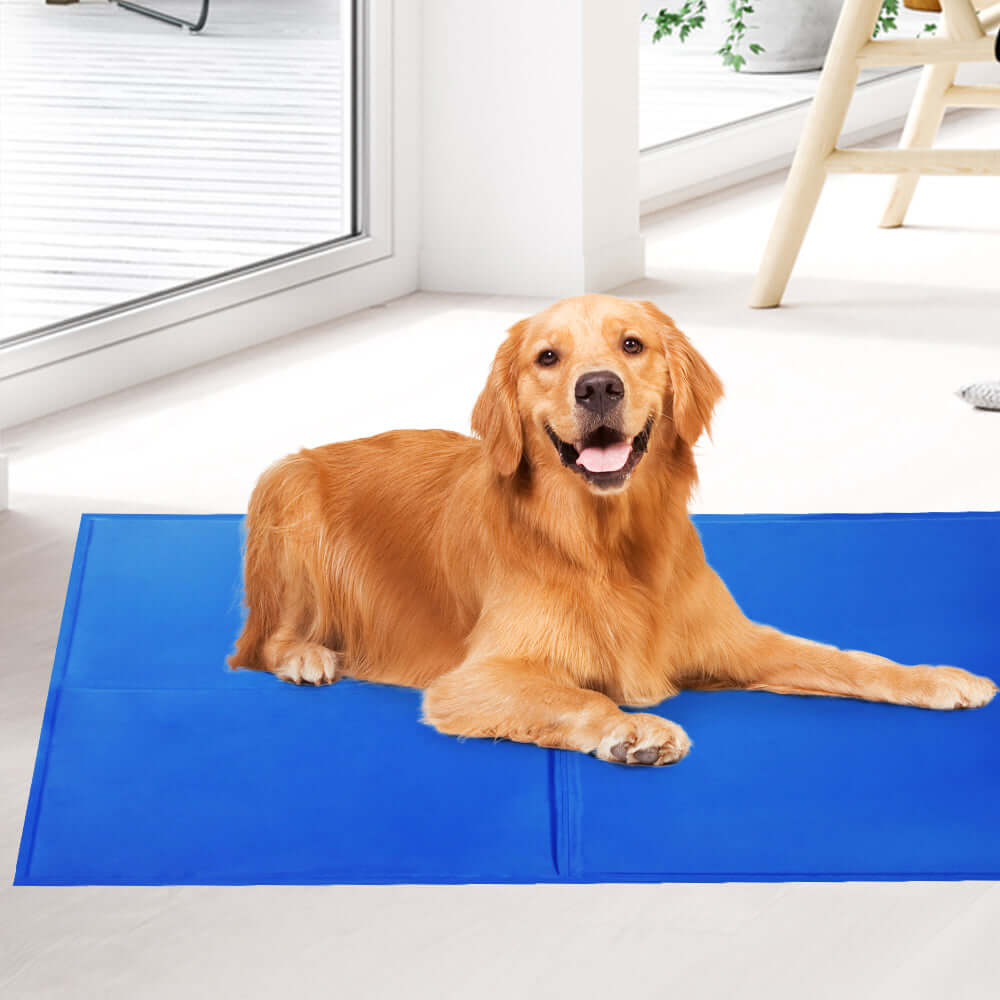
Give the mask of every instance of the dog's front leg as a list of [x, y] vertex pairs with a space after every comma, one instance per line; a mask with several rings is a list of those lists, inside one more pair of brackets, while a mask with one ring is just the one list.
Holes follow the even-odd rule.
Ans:
[[469, 737], [500, 738], [593, 754], [602, 759], [625, 764], [655, 765], [672, 764], [687, 754], [691, 742], [680, 726], [653, 714], [625, 713], [605, 695], [556, 679], [542, 667], [508, 657], [484, 660], [470, 660], [433, 681], [424, 694], [424, 721], [446, 734]]
[[997, 690], [993, 680], [950, 666], [905, 666], [884, 657], [862, 651], [846, 650], [784, 634], [770, 627], [754, 626], [746, 640], [730, 648], [731, 664], [718, 686], [732, 686], [783, 693], [838, 696], [944, 710], [979, 707], [991, 701]]

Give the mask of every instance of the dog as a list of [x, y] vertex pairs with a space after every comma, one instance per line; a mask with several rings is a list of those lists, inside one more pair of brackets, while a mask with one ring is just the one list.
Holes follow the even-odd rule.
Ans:
[[836, 649], [747, 620], [708, 562], [686, 508], [697, 477], [692, 448], [708, 427], [723, 390], [718, 376], [671, 319], [652, 303], [589, 295], [562, 301], [510, 328], [472, 413], [474, 438], [443, 430], [402, 430], [298, 452], [265, 471], [252, 494], [247, 515], [244, 569], [247, 616], [229, 665], [265, 670], [293, 683], [328, 684], [344, 676], [423, 689], [423, 720], [445, 734], [519, 741], [592, 754], [605, 761], [634, 765], [670, 765], [687, 755], [691, 742], [681, 727], [655, 714], [621, 710], [656, 705], [685, 689], [742, 689], [863, 699], [937, 709], [971, 708], [989, 703], [997, 689], [992, 680], [949, 666], [904, 666], [870, 653]]

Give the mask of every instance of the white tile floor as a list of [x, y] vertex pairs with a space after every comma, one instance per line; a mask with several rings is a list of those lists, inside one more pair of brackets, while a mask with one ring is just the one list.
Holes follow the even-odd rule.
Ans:
[[[351, 997], [658, 996], [993, 998], [1000, 975], [1000, 883], [533, 887], [0, 889], [0, 994], [16, 997], [264, 997], [315, 992]], [[908, 229], [888, 233], [875, 229], [885, 180], [836, 176], [827, 190], [783, 311], [750, 312], [744, 304], [781, 186], [773, 177], [647, 219], [648, 276], [621, 293], [654, 297], [688, 331], [724, 377], [728, 391], [712, 442], [701, 445], [701, 511], [993, 509], [1000, 507], [1000, 414], [972, 411], [951, 394], [961, 381], [1000, 376], [1000, 180], [923, 181]], [[0, 517], [0, 878], [11, 878], [78, 516], [82, 510], [240, 510], [258, 471], [275, 457], [298, 446], [402, 425], [466, 428], [469, 411], [504, 326], [540, 304], [530, 300], [418, 295], [16, 429], [10, 434], [12, 509]], [[981, 111], [950, 119], [945, 142], [995, 145], [1000, 114]]]

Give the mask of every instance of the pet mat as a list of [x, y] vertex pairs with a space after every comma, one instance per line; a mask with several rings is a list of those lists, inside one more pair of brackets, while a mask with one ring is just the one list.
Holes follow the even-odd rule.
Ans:
[[[984, 709], [943, 713], [856, 701], [738, 692], [686, 692], [654, 709], [684, 726], [695, 744], [688, 758], [668, 768], [627, 768], [578, 754], [501, 741], [451, 739], [418, 722], [420, 692], [347, 680], [322, 688], [290, 686], [265, 673], [229, 670], [224, 663], [240, 627], [240, 516], [84, 515], [79, 533], [14, 882], [26, 885], [129, 884], [390, 883], [941, 879], [1000, 879], [1000, 697]], [[749, 616], [793, 633], [914, 663], [950, 663], [1000, 678], [1000, 609], [994, 576], [1000, 561], [1000, 513], [896, 515], [706, 516], [695, 518], [709, 557]]]

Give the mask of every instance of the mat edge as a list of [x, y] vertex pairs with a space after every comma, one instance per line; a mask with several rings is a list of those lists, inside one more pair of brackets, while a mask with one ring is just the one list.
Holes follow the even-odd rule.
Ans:
[[95, 515], [82, 513], [72, 561], [54, 660], [39, 738], [15, 869], [13, 885], [33, 884], [28, 881], [40, 813], [41, 800], [47, 772], [56, 716], [76, 624], [87, 556], [90, 546]]
[[[696, 521], [707, 521], [722, 522], [735, 520], [746, 521], [852, 520], [881, 519], [887, 520], [928, 519], [991, 518], [1000, 515], [1000, 509], [985, 510], [829, 512], [807, 512], [789, 513], [767, 512], [729, 513], [689, 512], [689, 517]], [[241, 520], [246, 517], [244, 513], [138, 513], [88, 512], [81, 515], [81, 519], [136, 520]]]
[[819, 875], [798, 872], [785, 874], [739, 873], [600, 873], [591, 875], [577, 874], [561, 877], [488, 878], [480, 876], [421, 876], [417, 878], [402, 876], [350, 876], [339, 880], [332, 876], [311, 878], [277, 876], [242, 880], [238, 879], [220, 880], [208, 878], [185, 881], [75, 881], [71, 880], [27, 881], [16, 883], [19, 887], [59, 887], [244, 886], [380, 886], [401, 885], [424, 886], [449, 885], [564, 885], [643, 884], [823, 884], [905, 882], [911, 883], [992, 882], [1000, 884], [1000, 873], [826, 873]]

